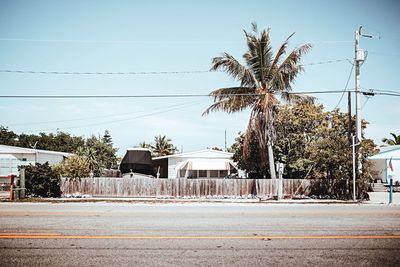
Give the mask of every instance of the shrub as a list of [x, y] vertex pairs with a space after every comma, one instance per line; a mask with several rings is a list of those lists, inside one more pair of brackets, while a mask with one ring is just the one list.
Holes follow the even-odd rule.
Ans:
[[60, 164], [56, 167], [56, 168], [63, 177], [74, 178], [78, 178], [89, 177], [90, 175], [90, 167], [83, 157], [82, 157], [74, 155], [65, 160]]
[[45, 164], [36, 163], [36, 165], [30, 165], [25, 167], [25, 174], [26, 180], [25, 185], [27, 194], [38, 197], [61, 197], [60, 182], [60, 175], [57, 171], [52, 169], [47, 161]]

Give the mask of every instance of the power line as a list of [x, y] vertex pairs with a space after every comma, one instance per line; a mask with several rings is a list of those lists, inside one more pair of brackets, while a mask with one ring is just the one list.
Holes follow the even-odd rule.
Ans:
[[123, 119], [108, 121], [96, 123], [86, 124], [77, 126], [61, 127], [44, 129], [36, 130], [32, 130], [28, 132], [44, 132], [54, 130], [58, 130], [80, 128], [85, 127], [102, 125], [106, 124], [110, 124], [122, 122], [141, 118], [145, 118], [160, 114], [177, 110], [189, 107], [195, 105], [199, 104], [199, 102], [194, 102], [196, 103], [190, 103], [180, 107], [171, 108], [162, 110], [161, 111], [153, 112], [132, 117]]
[[[209, 94], [155, 94], [153, 95], [0, 95], [0, 98], [14, 98], [37, 99], [84, 99], [107, 98], [184, 98], [207, 97], [216, 97]], [[288, 92], [286, 93], [294, 95], [317, 94], [334, 94], [346, 92], [354, 92], [354, 87], [346, 90], [337, 90], [315, 91], [308, 91]], [[400, 92], [393, 91], [379, 90], [370, 89], [367, 91], [361, 91], [362, 94], [367, 95], [381, 95], [400, 96]], [[217, 95], [222, 97], [237, 96], [260, 96], [264, 94], [248, 93], [243, 93], [241, 94], [225, 94]]]
[[75, 71], [71, 72], [67, 71], [43, 71], [21, 70], [16, 70], [2, 69], [1, 68], [0, 73], [9, 73], [32, 74], [46, 74], [69, 75], [146, 75], [179, 74], [189, 74], [204, 73], [208, 73], [212, 71], [206, 70], [183, 71], [161, 71], [139, 72], [79, 72]]
[[[180, 71], [152, 71], [144, 72], [146, 71], [132, 72], [90, 72], [68, 71], [44, 71], [22, 70], [0, 69], [0, 73], [7, 73], [30, 74], [39, 74], [70, 75], [159, 75], [182, 74], [193, 74], [210, 73], [216, 71], [204, 70]], [[342, 59], [330, 60], [315, 62], [303, 64], [300, 64], [300, 66], [309, 66], [318, 65], [329, 64], [347, 61], [349, 60], [347, 57], [346, 59]]]
[[[82, 40], [76, 39], [44, 39], [22, 38], [0, 38], [0, 41], [13, 42], [35, 42], [35, 43], [39, 42], [48, 43], [73, 43], [96, 44], [155, 44], [159, 45], [159, 41], [154, 41], [132, 40], [92, 40], [86, 39], [88, 40], [80, 39]], [[184, 44], [191, 43], [189, 44], [197, 43], [201, 44], [208, 43], [242, 43], [242, 41], [213, 40], [215, 41], [163, 41], [163, 44]], [[354, 43], [354, 41], [348, 40], [325, 40], [321, 41], [312, 41], [304, 42], [302, 43], [323, 44], [327, 44], [350, 43]]]
[[[110, 115], [97, 116], [87, 117], [74, 119], [60, 120], [45, 121], [33, 122], [18, 123], [8, 124], [8, 126], [12, 126], [37, 125], [41, 124], [58, 123], [70, 122], [79, 121], [85, 121], [93, 119], [101, 119], [105, 118], [122, 116], [127, 115], [134, 115], [135, 113], [139, 113], [138, 116], [141, 112], [127, 112], [129, 113], [108, 114]], [[158, 110], [168, 108], [178, 107], [183, 106], [194, 103], [202, 103], [198, 101], [195, 102], [185, 103], [184, 103], [161, 107], [155, 108], [152, 107], [153, 110]]]
[[[104, 98], [184, 98], [207, 97], [215, 97], [208, 94], [155, 94], [153, 95], [0, 95], [0, 98], [14, 98], [37, 99], [83, 99]], [[315, 91], [293, 92], [289, 92], [289, 94], [301, 95], [302, 94], [322, 94], [341, 93], [343, 90], [334, 90], [330, 91]], [[222, 94], [218, 96], [224, 97], [235, 96], [259, 96], [263, 94], [248, 94], [245, 93], [241, 94]]]
[[400, 54], [384, 53], [379, 52], [369, 51], [370, 54], [380, 55], [381, 56], [396, 57], [400, 56]]
[[342, 100], [346, 90], [347, 90], [348, 85], [352, 74], [354, 68], [354, 64], [353, 63], [347, 80], [344, 90], [343, 88], [343, 92], [337, 104], [334, 109], [336, 109], [340, 104]]

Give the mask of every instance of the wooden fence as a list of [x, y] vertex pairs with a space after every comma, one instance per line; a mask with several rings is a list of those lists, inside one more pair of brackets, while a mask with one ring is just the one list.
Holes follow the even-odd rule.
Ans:
[[[85, 178], [77, 179], [61, 178], [61, 189], [64, 195], [69, 194], [73, 194], [77, 192], [94, 196], [111, 197], [206, 197], [210, 198], [221, 197], [242, 197], [247, 198], [258, 197], [263, 198], [276, 196], [277, 192], [278, 180], [262, 179], [165, 179], [143, 178], [122, 178], [101, 177], [97, 178]], [[283, 191], [285, 196], [289, 196], [307, 194], [307, 189], [310, 181], [301, 179], [283, 179]]]

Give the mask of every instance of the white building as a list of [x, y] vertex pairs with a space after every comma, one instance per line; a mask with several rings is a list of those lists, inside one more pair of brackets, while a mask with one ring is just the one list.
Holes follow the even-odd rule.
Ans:
[[372, 170], [376, 173], [374, 177], [375, 180], [380, 180], [384, 183], [389, 183], [389, 179], [393, 178], [393, 182], [398, 181], [400, 182], [400, 144], [395, 146], [389, 146], [380, 148], [380, 153], [375, 155], [368, 158], [372, 163]]
[[160, 178], [167, 178], [171, 179], [180, 178], [224, 178], [231, 174], [238, 172], [236, 165], [232, 160], [233, 153], [231, 153], [208, 149], [191, 152], [158, 157], [153, 158], [153, 165], [160, 176]]
[[14, 146], [0, 145], [0, 177], [7, 177], [11, 173], [18, 174], [18, 166], [20, 166], [38, 163], [43, 164], [47, 162], [52, 165], [60, 162], [66, 158], [70, 155], [70, 153], [62, 152], [51, 151], [36, 149], [17, 147]]

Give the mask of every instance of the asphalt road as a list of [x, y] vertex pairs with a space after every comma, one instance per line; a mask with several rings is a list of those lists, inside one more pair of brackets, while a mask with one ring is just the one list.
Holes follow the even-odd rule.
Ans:
[[218, 266], [311, 266], [400, 266], [400, 206], [368, 205], [252, 204], [200, 203], [162, 204], [105, 203], [0, 203], [0, 266]]

